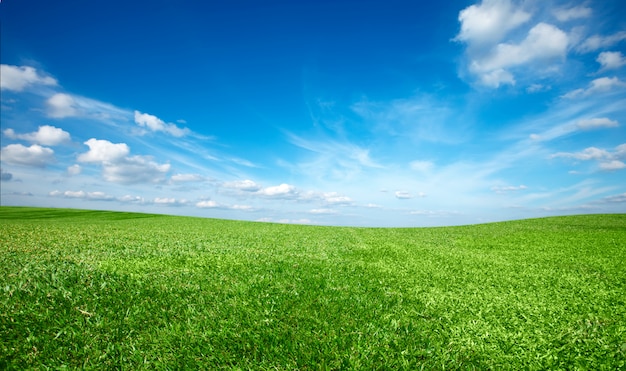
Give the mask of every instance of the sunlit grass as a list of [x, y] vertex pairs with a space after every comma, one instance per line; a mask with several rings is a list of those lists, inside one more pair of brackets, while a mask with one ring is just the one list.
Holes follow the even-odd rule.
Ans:
[[550, 218], [447, 228], [387, 229], [301, 226], [125, 213], [1, 207], [0, 220], [0, 369], [92, 368], [153, 369], [410, 369], [618, 369], [626, 367], [626, 215], [596, 215]]

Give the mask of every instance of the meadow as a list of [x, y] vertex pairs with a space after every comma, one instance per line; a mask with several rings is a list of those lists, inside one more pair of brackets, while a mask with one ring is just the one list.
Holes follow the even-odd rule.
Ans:
[[125, 369], [340, 370], [563, 369], [626, 370], [626, 214], [566, 216], [454, 227], [422, 228], [362, 228], [305, 226], [85, 210], [0, 207], [0, 369]]

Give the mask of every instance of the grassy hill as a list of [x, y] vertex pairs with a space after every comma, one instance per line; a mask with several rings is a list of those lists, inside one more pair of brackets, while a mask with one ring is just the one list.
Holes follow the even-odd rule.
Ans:
[[387, 229], [303, 226], [97, 211], [0, 207], [0, 369], [56, 369], [61, 367], [95, 369], [270, 369], [274, 370], [379, 369], [626, 369], [626, 215], [590, 215], [547, 218], [457, 227]]

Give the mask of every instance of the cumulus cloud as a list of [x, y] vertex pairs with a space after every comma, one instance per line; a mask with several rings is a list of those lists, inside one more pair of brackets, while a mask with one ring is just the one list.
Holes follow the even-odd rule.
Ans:
[[496, 88], [503, 84], [514, 84], [515, 80], [513, 74], [507, 69], [537, 61], [542, 61], [560, 58], [564, 58], [566, 54], [568, 43], [568, 38], [567, 34], [558, 28], [552, 25], [544, 23], [540, 23], [530, 29], [525, 39], [520, 44], [504, 43], [500, 43], [488, 53], [484, 56], [473, 59], [470, 65], [470, 71], [478, 75], [481, 81], [484, 85]]
[[520, 9], [515, 9], [509, 0], [485, 0], [477, 5], [471, 5], [460, 12], [458, 19], [461, 24], [461, 30], [454, 40], [463, 41], [472, 44], [481, 44], [498, 42], [512, 30], [527, 22], [530, 18], [531, 14]]
[[196, 182], [200, 182], [205, 180], [205, 177], [204, 177], [199, 174], [182, 174], [178, 173], [180, 174], [175, 174], [171, 176], [170, 181], [174, 183]]
[[246, 179], [247, 180], [240, 180], [228, 182], [225, 182], [221, 185], [224, 187], [237, 190], [249, 192], [255, 192], [261, 190], [262, 187], [254, 181]]
[[225, 209], [250, 212], [256, 210], [255, 208], [249, 205], [239, 205], [241, 204], [230, 205], [219, 203], [213, 200], [201, 200], [194, 205], [198, 208], [202, 208], [209, 209], [213, 208], [218, 209]]
[[287, 199], [293, 199], [298, 197], [299, 193], [295, 186], [283, 183], [277, 186], [273, 186], [265, 188], [260, 189], [255, 193], [261, 196], [270, 198]]
[[345, 206], [353, 204], [353, 200], [349, 197], [344, 195], [342, 195], [336, 192], [325, 192], [327, 193], [322, 193], [321, 197], [324, 202], [331, 205]]
[[145, 203], [145, 199], [143, 197], [137, 196], [128, 195], [124, 195], [124, 196], [118, 198], [118, 201], [125, 203], [143, 204]]
[[32, 85], [47, 85], [52, 86], [57, 85], [57, 81], [53, 78], [49, 76], [45, 76], [39, 73], [35, 68], [28, 66], [17, 66], [2, 64], [0, 67], [0, 73], [1, 77], [0, 82], [0, 90], [21, 91]]
[[600, 53], [596, 60], [597, 62], [601, 64], [601, 70], [617, 69], [625, 65], [626, 65], [626, 57], [620, 52], [614, 52], [608, 51]]
[[590, 17], [592, 13], [592, 9], [588, 7], [580, 5], [582, 6], [578, 6], [567, 8], [558, 8], [553, 11], [554, 16], [561, 22], [565, 22], [576, 19], [586, 18]]
[[605, 118], [597, 118], [585, 119], [579, 120], [576, 124], [577, 127], [581, 129], [586, 130], [600, 128], [612, 128], [620, 126], [617, 121], [604, 117]]
[[331, 215], [339, 213], [336, 210], [332, 209], [312, 209], [308, 212], [312, 214], [322, 214]]
[[626, 143], [617, 146], [613, 151], [611, 151], [594, 147], [589, 147], [579, 152], [559, 152], [551, 155], [549, 158], [566, 158], [584, 161], [594, 160], [599, 162], [599, 168], [602, 170], [612, 171], [613, 170], [620, 170], [626, 168], [626, 164], [622, 161], [626, 158]]
[[102, 174], [104, 179], [111, 182], [127, 184], [144, 182], [157, 183], [164, 181], [166, 174], [170, 169], [170, 164], [158, 164], [149, 156], [129, 156], [130, 150], [128, 146], [124, 143], [119, 143], [115, 144], [105, 140], [99, 140], [92, 138], [83, 143], [89, 146], [89, 151], [78, 156], [78, 162], [84, 162], [101, 164], [103, 170]]
[[103, 170], [102, 174], [104, 179], [110, 182], [126, 184], [141, 183], [160, 183], [164, 181], [167, 173], [170, 169], [171, 165], [167, 163], [165, 164], [160, 164], [152, 160], [151, 156], [135, 156], [124, 158], [114, 163], [106, 162], [103, 163]]
[[608, 92], [614, 89], [625, 87], [626, 85], [623, 81], [616, 77], [608, 78], [610, 77], [602, 77], [592, 80], [587, 89], [577, 89], [569, 92], [562, 96], [562, 98], [571, 99], [587, 96], [600, 93]]
[[599, 149], [595, 147], [589, 147], [580, 152], [573, 153], [567, 152], [561, 152], [551, 155], [550, 158], [556, 158], [560, 157], [565, 158], [569, 158], [581, 160], [590, 160], [594, 159], [596, 160], [608, 158], [611, 156], [610, 152], [603, 149]]
[[459, 212], [455, 211], [437, 210], [415, 210], [408, 213], [411, 215], [417, 215], [431, 217], [449, 217], [457, 215], [459, 215]]
[[44, 167], [54, 162], [55, 162], [54, 151], [49, 148], [34, 144], [29, 147], [24, 146], [20, 144], [11, 144], [1, 149], [1, 160], [5, 163], [38, 167]]
[[43, 125], [38, 128], [38, 131], [24, 134], [16, 134], [13, 129], [9, 128], [3, 132], [9, 139], [19, 139], [42, 145], [53, 146], [62, 144], [70, 141], [70, 134], [62, 129], [47, 125]]
[[581, 52], [589, 52], [597, 50], [603, 48], [607, 48], [612, 46], [626, 39], [626, 31], [621, 31], [614, 34], [606, 36], [598, 35], [594, 35], [588, 38], [582, 43], [576, 49]]
[[245, 211], [253, 211], [255, 210], [254, 207], [253, 207], [249, 205], [241, 205], [235, 204], [230, 207], [230, 209], [234, 210]]
[[134, 117], [135, 123], [141, 127], [144, 127], [148, 129], [153, 132], [164, 132], [171, 135], [175, 137], [181, 137], [189, 134], [189, 129], [185, 128], [180, 128], [174, 124], [170, 123], [166, 123], [162, 120], [155, 116], [146, 113], [142, 113], [138, 111], [134, 111]]
[[157, 205], [168, 206], [182, 206], [186, 205], [190, 202], [189, 201], [185, 199], [180, 199], [164, 197], [163, 198], [157, 197], [153, 199], [153, 203]]
[[399, 199], [410, 199], [414, 197], [410, 192], [406, 191], [396, 191], [395, 193], [395, 197]]
[[72, 198], [89, 200], [100, 201], [110, 201], [115, 200], [114, 196], [99, 191], [91, 192], [86, 192], [82, 190], [76, 191], [72, 191], [68, 190], [63, 192], [56, 190], [49, 193], [49, 196], [56, 197]]
[[70, 166], [67, 169], [67, 174], [71, 176], [77, 175], [81, 173], [82, 171], [81, 165], [75, 164]]
[[626, 168], [626, 164], [622, 161], [616, 160], [612, 160], [607, 162], [603, 162], [599, 164], [600, 169], [608, 171], [616, 170], [620, 170]]
[[89, 147], [89, 151], [78, 156], [78, 161], [83, 162], [93, 162], [97, 163], [104, 162], [115, 162], [127, 156], [130, 152], [129, 147], [124, 143], [119, 143], [115, 144], [107, 140], [100, 140], [92, 138], [83, 143]]
[[48, 116], [55, 118], [63, 118], [67, 117], [78, 116], [79, 112], [79, 108], [76, 102], [72, 96], [68, 94], [62, 93], [57, 93], [48, 99], [46, 103], [48, 107]]
[[203, 200], [198, 202], [197, 202], [195, 206], [199, 208], [218, 208], [223, 207], [215, 201], [211, 200]]

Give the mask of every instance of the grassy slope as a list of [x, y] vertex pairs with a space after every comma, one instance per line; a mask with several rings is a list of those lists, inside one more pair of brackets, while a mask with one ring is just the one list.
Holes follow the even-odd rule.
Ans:
[[537, 219], [460, 227], [405, 229], [343, 228], [270, 224], [125, 213], [1, 207], [0, 220], [0, 368], [72, 367], [141, 369], [170, 368], [315, 369], [486, 369], [533, 369], [544, 368], [618, 369], [626, 366], [626, 215], [594, 215]]

